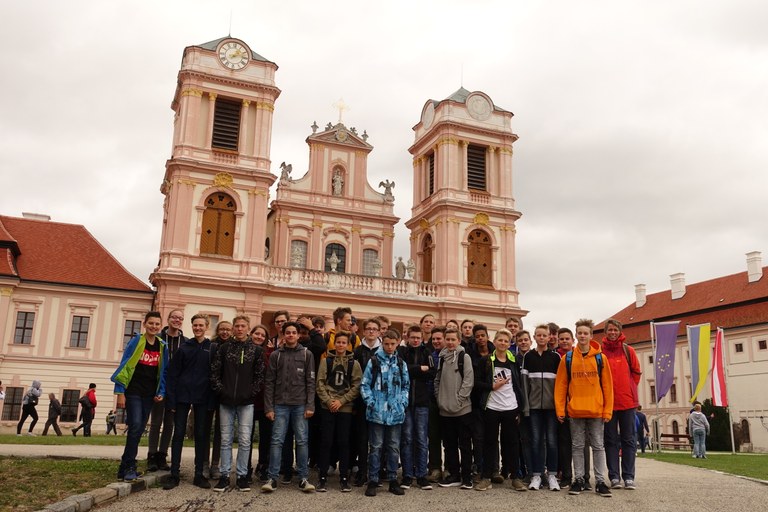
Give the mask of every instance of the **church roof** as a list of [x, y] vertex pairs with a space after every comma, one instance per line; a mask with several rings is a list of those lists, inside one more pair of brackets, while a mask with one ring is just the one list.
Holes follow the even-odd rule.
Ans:
[[[221, 42], [225, 40], [234, 39], [228, 35], [196, 46], [210, 50], [215, 51]], [[260, 55], [249, 48], [251, 55], [251, 59], [263, 62], [275, 63], [271, 61]]]
[[[735, 327], [768, 322], [768, 267], [762, 267], [763, 277], [756, 281], [749, 282], [748, 273], [744, 272], [720, 277], [686, 286], [684, 295], [677, 299], [672, 299], [671, 291], [667, 290], [647, 295], [645, 305], [638, 307], [634, 302], [612, 316], [623, 324], [623, 331], [629, 342], [648, 341], [650, 337], [649, 321], [680, 321], [679, 335], [685, 335], [686, 324], [710, 323], [712, 327]], [[603, 333], [605, 321], [594, 328], [596, 332]]]
[[[152, 292], [150, 288], [129, 272], [98, 242], [84, 226], [41, 220], [4, 216], [0, 216], [0, 276], [13, 276], [21, 280], [144, 292]], [[17, 245], [17, 253], [13, 255], [7, 238], [14, 240]]]
[[[451, 101], [464, 104], [469, 96], [473, 92], [466, 89], [462, 86], [457, 90], [442, 101]], [[510, 112], [506, 110], [494, 104], [493, 103], [494, 110], [502, 112]], [[440, 102], [435, 102], [435, 108]]]

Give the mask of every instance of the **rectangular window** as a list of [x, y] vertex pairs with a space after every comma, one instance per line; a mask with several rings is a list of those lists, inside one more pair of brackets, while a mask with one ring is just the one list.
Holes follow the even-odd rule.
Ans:
[[372, 276], [379, 275], [380, 266], [378, 258], [378, 252], [373, 249], [363, 249], [363, 275]]
[[18, 421], [21, 415], [22, 403], [24, 392], [24, 388], [20, 387], [7, 387], [5, 390], [5, 399], [3, 404], [2, 417], [2, 421]]
[[761, 350], [767, 350], [768, 348], [768, 344], [766, 340], [758, 340], [758, 349]]
[[80, 390], [66, 389], [63, 392], [61, 401], [62, 409], [62, 413], [60, 419], [63, 422], [77, 422], [78, 412], [78, 402], [80, 395]]
[[649, 355], [648, 358], [648, 362], [649, 364], [653, 364], [654, 360], [653, 359], [654, 356], [653, 355]]
[[87, 344], [88, 330], [89, 329], [90, 317], [80, 316], [74, 316], [72, 326], [70, 340], [70, 347], [79, 348], [86, 348]]
[[736, 343], [734, 346], [736, 354], [737, 353], [742, 353], [744, 349], [743, 348], [743, 344], [741, 343]]
[[216, 98], [215, 103], [212, 140], [212, 147], [214, 148], [237, 151], [238, 147], [241, 109], [241, 103], [240, 101], [223, 98]]
[[19, 344], [31, 344], [35, 313], [32, 312], [18, 311], [15, 330], [14, 343]]
[[124, 329], [123, 350], [132, 337], [136, 334], [140, 334], [141, 330], [141, 320], [126, 320]]
[[428, 156], [428, 195], [432, 195], [434, 193], [435, 177], [435, 154], [433, 153]]
[[486, 182], [486, 147], [469, 144], [467, 148], [467, 183], [469, 189], [487, 191]]
[[650, 385], [650, 403], [655, 404], [656, 402], [656, 389], [655, 385]]
[[670, 402], [673, 403], [677, 403], [677, 399], [676, 384], [672, 384], [669, 391]]

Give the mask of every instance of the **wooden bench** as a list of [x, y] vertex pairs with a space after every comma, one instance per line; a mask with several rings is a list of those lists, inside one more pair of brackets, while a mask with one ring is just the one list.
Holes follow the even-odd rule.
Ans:
[[692, 449], [690, 438], [685, 434], [660, 434], [659, 439], [659, 444], [661, 448], [671, 448], [677, 450], [683, 448], [688, 450]]

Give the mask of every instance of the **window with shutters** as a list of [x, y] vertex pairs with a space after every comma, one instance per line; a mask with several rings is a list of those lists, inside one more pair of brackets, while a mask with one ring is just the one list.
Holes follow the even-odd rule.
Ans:
[[468, 269], [467, 280], [469, 285], [492, 286], [492, 242], [489, 234], [482, 229], [476, 229], [471, 232], [468, 237]]
[[432, 195], [435, 190], [435, 154], [431, 153], [428, 157], [428, 195]]
[[467, 148], [467, 180], [468, 188], [474, 190], [487, 191], [486, 178], [486, 147], [470, 144]]
[[21, 415], [22, 403], [24, 392], [24, 388], [20, 387], [7, 387], [5, 390], [5, 398], [3, 402], [2, 421], [17, 421]]
[[230, 196], [221, 192], [217, 192], [208, 197], [205, 203], [205, 209], [203, 213], [202, 229], [200, 245], [200, 255], [233, 256], [235, 223], [235, 214], [236, 204]]
[[379, 275], [379, 268], [378, 251], [374, 249], [363, 249], [363, 275], [372, 276]]
[[14, 339], [14, 344], [31, 344], [35, 316], [34, 312], [19, 311], [17, 314]]
[[212, 140], [211, 144], [213, 148], [235, 151], [238, 151], [238, 145], [240, 125], [241, 107], [241, 101], [222, 98], [218, 97], [215, 101]]
[[421, 281], [426, 282], [433, 282], [433, 252], [434, 244], [431, 235], [427, 234], [422, 243], [421, 266], [420, 264], [421, 274]]
[[61, 403], [62, 411], [60, 421], [65, 422], [73, 422], [77, 421], [78, 406], [79, 406], [78, 402], [80, 395], [80, 390], [67, 389], [63, 390]]
[[345, 273], [346, 251], [345, 247], [339, 244], [334, 243], [326, 245], [325, 256], [325, 262], [324, 267], [326, 272], [332, 272], [332, 265], [330, 260], [334, 259], [333, 255], [335, 254], [336, 272], [341, 273]]
[[90, 317], [84, 316], [74, 316], [73, 318], [70, 337], [70, 347], [77, 348], [86, 348], [90, 321]]
[[292, 268], [307, 269], [307, 261], [308, 243], [303, 240], [292, 240], [291, 245], [290, 266]]

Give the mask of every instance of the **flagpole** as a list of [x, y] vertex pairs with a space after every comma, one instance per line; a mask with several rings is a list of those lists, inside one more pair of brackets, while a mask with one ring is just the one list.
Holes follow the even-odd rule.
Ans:
[[[656, 423], [654, 431], [654, 437], [656, 452], [660, 454], [660, 436], [659, 431], [661, 423], [659, 413], [659, 405], [658, 394], [656, 391], [654, 398], [656, 413]], [[650, 323], [652, 350], [653, 350], [654, 372], [654, 379], [655, 385], [654, 387], [657, 391], [659, 384], [656, 377], [657, 355], [655, 333], [655, 324], [652, 320]]]
[[[725, 329], [721, 327], [717, 327], [722, 333], [720, 347], [720, 356], [723, 363], [724, 375], [724, 382], [726, 397], [728, 397], [728, 388], [729, 390], [728, 377], [729, 369], [725, 359]], [[732, 412], [730, 400], [729, 399], [727, 408], [728, 412], [732, 453], [735, 454], [735, 445], [733, 425]]]

